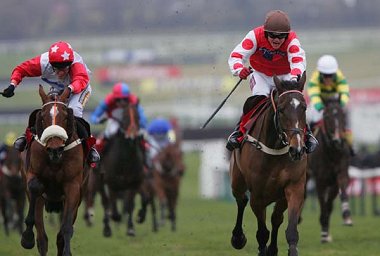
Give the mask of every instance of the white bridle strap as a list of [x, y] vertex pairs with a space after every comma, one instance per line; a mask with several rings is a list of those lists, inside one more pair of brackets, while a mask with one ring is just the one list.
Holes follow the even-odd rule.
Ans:
[[280, 155], [287, 154], [289, 151], [289, 147], [288, 145], [280, 149], [273, 149], [268, 147], [264, 144], [253, 137], [251, 135], [247, 134], [245, 139], [244, 140], [249, 142], [253, 144], [257, 149], [262, 151], [265, 153], [272, 155]]
[[[79, 145], [81, 145], [81, 141], [83, 140], [80, 139], [78, 139], [74, 141], [64, 147], [64, 151], [66, 151], [71, 149]], [[44, 147], [46, 146], [46, 143], [44, 143], [39, 139], [37, 135], [34, 136], [35, 141], [39, 142], [38, 143]]]

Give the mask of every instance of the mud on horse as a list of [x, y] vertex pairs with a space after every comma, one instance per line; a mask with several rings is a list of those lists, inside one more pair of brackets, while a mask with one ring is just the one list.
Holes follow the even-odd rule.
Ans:
[[[275, 75], [274, 80], [277, 89], [271, 94], [269, 106], [263, 111], [247, 134], [240, 149], [235, 149], [232, 153], [230, 164], [230, 170], [232, 193], [236, 200], [238, 210], [235, 227], [232, 232], [231, 242], [233, 247], [237, 249], [243, 248], [247, 242], [242, 226], [244, 209], [249, 201], [257, 220], [257, 226], [256, 238], [258, 243], [259, 255], [277, 255], [278, 251], [277, 241], [278, 230], [284, 219], [284, 211], [288, 208], [288, 225], [286, 231], [286, 239], [288, 243], [288, 255], [294, 256], [298, 254], [297, 246], [299, 238], [297, 226], [304, 200], [306, 177], [306, 160], [304, 138], [306, 126], [306, 103], [302, 93], [306, 77], [305, 72], [299, 81], [280, 81]], [[266, 224], [266, 207], [272, 203], [276, 203], [271, 217], [272, 231], [268, 230]], [[270, 236], [271, 237], [270, 246], [266, 246]], [[250, 191], [250, 199], [246, 193]]]
[[35, 226], [37, 233], [37, 245], [40, 255], [47, 255], [48, 247], [48, 238], [44, 226], [44, 207], [47, 212], [62, 212], [62, 217], [60, 229], [58, 233], [56, 242], [58, 255], [71, 255], [71, 247], [70, 243], [73, 235], [73, 225], [76, 219], [78, 208], [81, 202], [82, 194], [88, 171], [88, 167], [85, 162], [84, 151], [81, 142], [77, 133], [77, 129], [72, 109], [68, 108], [67, 103], [70, 93], [69, 89], [65, 89], [62, 95], [46, 95], [41, 84], [38, 91], [43, 103], [41, 110], [37, 112], [35, 125], [36, 133], [34, 138], [26, 152], [26, 173], [27, 191], [30, 203], [28, 213], [25, 221], [26, 225], [26, 229], [22, 235], [21, 243], [24, 248], [29, 249], [33, 248], [35, 244], [33, 226]]

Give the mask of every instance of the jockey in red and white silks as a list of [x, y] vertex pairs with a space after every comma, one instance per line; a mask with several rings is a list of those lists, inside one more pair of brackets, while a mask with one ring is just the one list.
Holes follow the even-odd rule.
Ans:
[[[25, 77], [41, 77], [42, 80], [51, 86], [50, 90], [60, 93], [67, 87], [70, 87], [72, 93], [68, 102], [68, 106], [73, 109], [75, 117], [83, 117], [83, 109], [91, 94], [91, 87], [89, 83], [90, 78], [89, 77], [90, 71], [84, 62], [81, 56], [71, 48], [71, 45], [65, 42], [57, 42], [50, 47], [49, 52], [45, 52], [16, 66], [13, 71], [10, 79], [12, 84], [17, 88]], [[65, 67], [60, 68], [59, 65], [57, 68], [53, 67], [54, 63], [71, 63], [71, 64]]]
[[245, 62], [248, 62], [253, 71], [249, 76], [249, 82], [252, 95], [264, 95], [268, 96], [270, 92], [275, 86], [273, 80], [273, 75], [277, 75], [280, 79], [289, 80], [292, 78], [297, 78], [297, 75], [301, 75], [306, 69], [306, 61], [305, 52], [302, 48], [295, 32], [294, 31], [290, 31], [286, 39], [278, 49], [274, 49], [265, 35], [264, 26], [260, 26], [248, 32], [248, 33], [232, 52], [228, 60], [229, 66], [231, 71], [234, 76], [238, 76], [243, 69]]

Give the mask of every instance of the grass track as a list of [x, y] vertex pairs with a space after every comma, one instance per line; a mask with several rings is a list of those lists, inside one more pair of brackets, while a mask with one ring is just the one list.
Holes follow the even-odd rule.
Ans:
[[[113, 224], [113, 236], [109, 239], [102, 238], [102, 210], [97, 208], [96, 223], [93, 228], [87, 228], [83, 222], [81, 211], [75, 226], [75, 230], [72, 242], [73, 255], [110, 256], [136, 255], [151, 256], [173, 256], [182, 255], [186, 256], [227, 255], [236, 255], [240, 256], [251, 255], [256, 255], [257, 243], [255, 239], [256, 225], [255, 220], [250, 208], [246, 208], [244, 226], [248, 241], [246, 247], [240, 251], [234, 250], [230, 244], [230, 236], [235, 220], [236, 209], [234, 202], [206, 200], [199, 197], [198, 188], [198, 173], [199, 159], [196, 154], [186, 154], [186, 160], [188, 169], [183, 181], [178, 210], [178, 232], [172, 233], [167, 225], [156, 234], [152, 233], [149, 218], [147, 223], [141, 225], [136, 224], [137, 237], [133, 238], [125, 236], [126, 230], [124, 225], [117, 227]], [[304, 220], [299, 227], [300, 240], [299, 245], [299, 254], [305, 256], [352, 256], [367, 255], [374, 256], [379, 255], [380, 247], [380, 219], [372, 216], [354, 216], [354, 227], [350, 228], [341, 226], [339, 207], [335, 207], [331, 227], [334, 243], [321, 245], [319, 241], [319, 234], [318, 213], [312, 209], [308, 201], [303, 215]], [[36, 247], [31, 250], [26, 250], [21, 247], [19, 236], [13, 232], [9, 238], [4, 236], [3, 229], [0, 225], [0, 256], [38, 255]], [[56, 255], [55, 238], [58, 227], [46, 225], [49, 238], [49, 255]], [[287, 255], [287, 246], [285, 240], [285, 225], [283, 224], [279, 232], [279, 255]]]

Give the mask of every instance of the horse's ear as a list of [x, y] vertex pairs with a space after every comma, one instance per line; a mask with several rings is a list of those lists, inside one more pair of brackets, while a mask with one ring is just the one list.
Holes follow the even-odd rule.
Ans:
[[277, 89], [278, 92], [279, 90], [280, 94], [284, 89], [282, 85], [282, 81], [280, 80], [281, 79], [276, 76], [278, 75], [274, 75], [273, 77], [274, 83]]
[[75, 121], [74, 117], [73, 110], [72, 108], [67, 108], [67, 133], [69, 138], [70, 138], [75, 130]]
[[61, 95], [60, 94], [59, 100], [62, 102], [66, 102], [70, 95], [70, 91], [71, 92], [69, 88], [67, 86]]
[[304, 86], [306, 82], [306, 71], [304, 71], [298, 83], [299, 83], [299, 90], [302, 92], [304, 88]]
[[42, 100], [43, 105], [44, 104], [48, 101], [48, 97], [45, 92], [42, 85], [40, 83], [39, 85], [39, 94]]
[[43, 129], [42, 120], [41, 111], [39, 111], [38, 113], [37, 111], [36, 118], [35, 127], [37, 136], [40, 138], [41, 138], [44, 128]]

